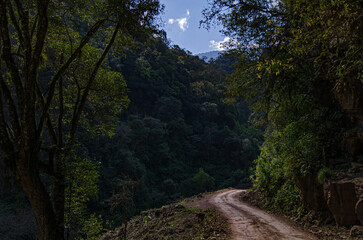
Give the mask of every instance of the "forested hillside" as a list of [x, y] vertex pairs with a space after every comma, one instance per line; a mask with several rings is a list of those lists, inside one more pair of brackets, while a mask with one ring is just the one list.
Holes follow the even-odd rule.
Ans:
[[317, 1], [295, 0], [211, 0], [203, 13], [202, 26], [208, 29], [215, 24], [223, 25], [222, 32], [228, 37], [230, 50], [224, 55], [207, 63], [180, 47], [171, 45], [158, 19], [164, 8], [158, 0], [0, 0], [0, 239], [97, 239], [104, 231], [126, 223], [134, 215], [143, 210], [156, 207], [202, 192], [229, 187], [252, 187], [252, 191], [267, 208], [301, 219], [314, 219], [318, 223], [333, 223], [350, 226], [363, 223], [363, 141], [362, 2], [358, 0], [325, 0]]
[[209, 52], [202, 53], [195, 55], [197, 56], [202, 59], [203, 59], [207, 62], [212, 59], [216, 60], [219, 56], [223, 54], [223, 52], [221, 51], [211, 51]]
[[[182, 50], [177, 46], [168, 47], [163, 39], [158, 38], [143, 44], [139, 43], [136, 51], [128, 51], [125, 58], [110, 58], [110, 67], [122, 73], [129, 89], [130, 106], [120, 117], [114, 134], [111, 138], [85, 134], [80, 139], [88, 153], [88, 158], [100, 160], [100, 194], [96, 206], [108, 209], [107, 200], [112, 200], [112, 193], [122, 194], [123, 184], [137, 184], [133, 191], [134, 197], [129, 201], [134, 202], [135, 206], [131, 211], [156, 207], [181, 197], [190, 196], [201, 192], [228, 187], [248, 186], [250, 182], [250, 170], [253, 160], [257, 157], [262, 138], [261, 132], [249, 126], [248, 121], [250, 113], [246, 103], [223, 103], [223, 96], [225, 89], [223, 82], [228, 70], [223, 69], [223, 64], [228, 64], [232, 61], [227, 58], [208, 64]], [[108, 213], [112, 219], [118, 216], [113, 213]]]
[[[110, 126], [99, 125], [107, 115], [101, 115], [107, 105], [96, 109], [89, 105], [84, 111], [88, 119], [81, 124], [76, 135], [76, 143], [72, 151], [72, 156], [67, 163], [65, 212], [68, 236], [72, 238], [79, 236], [97, 236], [105, 228], [114, 228], [142, 210], [161, 206], [181, 198], [207, 191], [229, 187], [247, 187], [251, 185], [250, 177], [253, 160], [257, 158], [262, 140], [262, 131], [249, 125], [250, 110], [245, 102], [228, 103], [224, 102], [224, 78], [231, 73], [235, 58], [222, 57], [208, 64], [176, 46], [170, 46], [165, 38], [158, 37], [134, 42], [119, 55], [110, 55], [107, 61], [111, 72], [120, 73], [127, 86], [128, 106], [122, 113], [107, 120], [115, 130], [109, 132]], [[21, 189], [12, 179], [12, 174], [1, 172], [1, 191], [2, 221], [10, 221], [9, 225], [0, 228], [0, 232], [9, 238], [23, 236], [34, 238], [35, 231], [29, 206]], [[28, 219], [17, 227], [17, 212], [24, 212], [18, 218]]]

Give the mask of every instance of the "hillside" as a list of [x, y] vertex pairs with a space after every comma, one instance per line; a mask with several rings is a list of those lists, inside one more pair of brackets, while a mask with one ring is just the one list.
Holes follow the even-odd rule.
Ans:
[[[78, 0], [70, 1], [34, 0], [0, 0], [0, 239], [32, 239], [50, 240], [97, 239], [107, 230], [121, 226], [145, 210], [158, 208], [197, 194], [232, 187], [240, 189], [252, 188], [244, 197], [262, 208], [306, 224], [308, 231], [317, 234], [321, 226], [333, 226], [359, 238], [363, 233], [363, 44], [363, 5], [359, 0], [280, 1], [249, 0], [241, 1], [209, 0], [202, 12], [200, 26], [208, 29], [220, 25], [225, 41], [206, 40], [213, 45], [221, 43], [231, 49], [225, 54], [216, 51], [194, 56], [173, 43], [162, 28], [160, 15], [165, 10], [161, 0]], [[232, 190], [212, 196], [214, 206], [229, 219], [234, 237], [291, 238], [296, 232], [299, 239], [305, 234], [289, 228], [268, 214], [240, 203], [237, 196], [241, 191]], [[159, 218], [160, 211], [166, 211], [158, 220], [162, 225], [152, 223], [144, 216], [132, 221], [135, 232], [141, 228], [140, 237], [149, 234], [149, 228], [137, 224], [145, 221], [167, 238], [178, 232], [198, 238], [204, 234], [211, 239], [214, 226], [206, 226], [199, 218], [203, 216], [220, 226], [217, 213], [180, 207], [174, 204], [161, 210], [150, 210], [151, 219]], [[166, 24], [186, 36], [191, 33], [195, 14], [187, 8], [183, 15], [173, 13]], [[168, 221], [178, 221], [182, 228], [168, 228]], [[185, 215], [196, 226], [196, 230], [185, 221]], [[190, 45], [202, 39], [193, 35]], [[180, 1], [164, 1], [168, 6]], [[190, 1], [195, 6], [202, 1]]]
[[[111, 138], [87, 135], [81, 140], [88, 151], [89, 157], [99, 159], [101, 163], [100, 195], [104, 200], [112, 198], [111, 193], [120, 194], [120, 187], [114, 183], [125, 181], [137, 183], [132, 201], [136, 205], [132, 212], [160, 206], [183, 196], [189, 196], [202, 192], [228, 187], [244, 186], [250, 184], [249, 169], [258, 154], [258, 147], [262, 141], [262, 135], [260, 131], [250, 126], [248, 122], [250, 112], [245, 102], [229, 103], [223, 102], [223, 81], [227, 73], [222, 64], [208, 64], [178, 48], [169, 49], [162, 39], [154, 39], [144, 43], [140, 43], [137, 52], [127, 52], [128, 57], [119, 59], [110, 58], [111, 66], [123, 74], [129, 90], [130, 106], [119, 118], [116, 134]], [[112, 213], [103, 212], [102, 216], [116, 219]], [[228, 60], [220, 59], [221, 63]], [[103, 146], [102, 150], [96, 146]]]
[[212, 59], [216, 59], [224, 52], [218, 51], [209, 51], [211, 52], [200, 53], [195, 56], [197, 56], [201, 59], [205, 60], [207, 62], [211, 60]]
[[[228, 103], [223, 101], [224, 87], [223, 82], [226, 75], [231, 72], [232, 59], [220, 58], [214, 63], [206, 63], [197, 57], [189, 55], [177, 47], [169, 48], [161, 37], [137, 43], [137, 48], [124, 50], [124, 57], [110, 56], [108, 60], [112, 71], [121, 72], [128, 89], [129, 106], [123, 113], [110, 119], [115, 131], [109, 136], [97, 122], [86, 122], [80, 126], [77, 136], [78, 143], [73, 152], [74, 156], [69, 164], [70, 170], [69, 180], [79, 188], [71, 190], [72, 197], [66, 199], [81, 199], [80, 205], [67, 202], [71, 208], [75, 207], [74, 212], [67, 213], [69, 223], [72, 227], [71, 237], [79, 236], [77, 232], [92, 216], [102, 216], [92, 219], [102, 225], [107, 221], [112, 222], [112, 227], [119, 226], [122, 222], [143, 210], [162, 206], [179, 198], [226, 187], [239, 187], [250, 186], [250, 168], [259, 151], [258, 147], [262, 142], [262, 132], [248, 124], [250, 110], [245, 102]], [[17, 216], [16, 191], [7, 188], [8, 194], [0, 196], [0, 204], [4, 210], [3, 219], [15, 219], [25, 217], [29, 219], [16, 233], [6, 230], [15, 228], [16, 220], [9, 226], [0, 229], [4, 236], [34, 235], [34, 225], [29, 208], [22, 194], [19, 202], [24, 215]], [[85, 110], [86, 114], [95, 116], [95, 109], [90, 107]], [[83, 200], [81, 191], [86, 191], [90, 197]], [[4, 187], [7, 177], [3, 176], [0, 180], [0, 184]], [[83, 172], [82, 178], [75, 180], [78, 172]], [[97, 110], [107, 112], [107, 108]]]
[[170, 205], [166, 205], [161, 208], [144, 211], [138, 216], [133, 217], [126, 225], [128, 231], [125, 231], [125, 224], [107, 233], [100, 240], [125, 239], [178, 239], [182, 240], [199, 239], [219, 240], [232, 239], [239, 239], [243, 240], [252, 239], [274, 239], [278, 240], [283, 239], [309, 240], [322, 239], [328, 240], [339, 239], [347, 239], [349, 235], [353, 239], [360, 239], [356, 232], [349, 233], [348, 229], [331, 225], [316, 225], [308, 220], [302, 222], [292, 218], [288, 218], [279, 214], [275, 214], [265, 209], [260, 209], [251, 205], [251, 199], [246, 198], [247, 194], [246, 190], [230, 189], [201, 194]]
[[[207, 239], [211, 240], [216, 239], [225, 240], [230, 239], [230, 231], [226, 219], [219, 213], [216, 210], [203, 208], [199, 208], [185, 205], [191, 199], [187, 199], [180, 203], [168, 205], [158, 209], [153, 209], [141, 212], [141, 214], [132, 218], [127, 224], [127, 230], [125, 233], [125, 224], [114, 231], [109, 232], [99, 239], [101, 240], [126, 239]], [[204, 198], [201, 194], [198, 198], [193, 198], [193, 201]]]

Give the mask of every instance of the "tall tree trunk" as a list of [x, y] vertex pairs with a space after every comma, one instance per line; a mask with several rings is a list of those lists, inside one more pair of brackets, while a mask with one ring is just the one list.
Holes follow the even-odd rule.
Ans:
[[58, 153], [55, 157], [55, 175], [53, 178], [53, 190], [52, 194], [53, 198], [53, 207], [58, 226], [58, 231], [63, 233], [64, 231], [64, 227], [65, 223], [64, 219], [65, 205], [65, 162], [66, 160], [63, 153]]
[[28, 161], [24, 161], [22, 158], [17, 165], [17, 176], [30, 203], [31, 204], [36, 221], [37, 228], [40, 239], [45, 240], [64, 240], [63, 233], [59, 231], [57, 220], [55, 215], [50, 197], [39, 176], [39, 172], [36, 167], [29, 167], [28, 164], [29, 162], [34, 163], [39, 159]]

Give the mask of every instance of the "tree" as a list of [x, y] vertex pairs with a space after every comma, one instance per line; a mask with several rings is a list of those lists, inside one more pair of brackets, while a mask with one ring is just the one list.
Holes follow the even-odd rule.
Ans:
[[214, 178], [212, 177], [201, 168], [200, 168], [197, 174], [193, 177], [193, 181], [196, 185], [198, 192], [201, 192], [213, 189], [214, 187]]
[[[204, 10], [205, 19], [201, 23], [208, 27], [215, 21], [221, 22], [224, 27], [223, 32], [227, 35], [231, 36], [233, 47], [238, 47], [234, 51], [240, 59], [236, 72], [229, 82], [229, 88], [231, 95], [244, 95], [255, 103], [262, 101], [268, 109], [271, 102], [276, 101], [271, 95], [282, 90], [285, 92], [292, 91], [297, 87], [301, 87], [301, 83], [312, 82], [320, 82], [321, 92], [317, 91], [317, 95], [328, 95], [332, 89], [335, 94], [335, 98], [341, 103], [343, 99], [338, 93], [346, 93], [359, 98], [358, 94], [363, 92], [362, 71], [361, 65], [362, 53], [361, 33], [362, 31], [361, 2], [356, 0], [318, 1], [310, 1], [300, 0], [296, 1], [284, 0], [277, 1], [271, 0], [228, 1], [212, 0], [209, 8]], [[246, 77], [245, 81], [240, 81], [241, 73]]]
[[[235, 72], [228, 77], [227, 86], [230, 96], [247, 98], [254, 113], [252, 115], [255, 123], [267, 126], [266, 139], [257, 163], [254, 185], [264, 192], [266, 199], [282, 198], [290, 193], [298, 195], [295, 182], [299, 179], [311, 178], [316, 182], [316, 176], [320, 169], [334, 165], [334, 159], [341, 158], [344, 153], [342, 142], [344, 129], [349, 128], [351, 123], [342, 113], [342, 110], [361, 120], [363, 86], [362, 75], [362, 43], [361, 39], [362, 25], [362, 2], [355, 0], [317, 1], [295, 0], [249, 0], [245, 1], [223, 0], [212, 0], [208, 9], [204, 10], [205, 19], [201, 22], [208, 27], [216, 20], [224, 24], [224, 33], [230, 36], [236, 48], [230, 51], [239, 59]], [[315, 190], [323, 197], [322, 186], [304, 186]], [[322, 201], [315, 204], [321, 210], [326, 207]], [[270, 202], [280, 202], [276, 199]]]
[[[3, 160], [6, 167], [10, 169], [22, 187], [33, 209], [40, 239], [64, 239], [65, 182], [66, 170], [65, 166], [75, 141], [77, 129], [81, 123], [85, 126], [93, 124], [89, 115], [93, 114], [102, 123], [106, 120], [112, 120], [112, 116], [120, 112], [127, 104], [125, 85], [119, 73], [109, 71], [105, 63], [113, 45], [122, 50], [122, 43], [131, 37], [155, 30], [154, 19], [161, 9], [158, 0], [87, 0], [69, 1], [34, 0], [23, 1], [18, 0], [0, 0], [0, 45], [1, 49], [0, 72], [0, 148], [5, 156]], [[107, 129], [111, 121], [100, 125], [100, 131]], [[45, 180], [51, 181], [51, 188], [47, 185]]]

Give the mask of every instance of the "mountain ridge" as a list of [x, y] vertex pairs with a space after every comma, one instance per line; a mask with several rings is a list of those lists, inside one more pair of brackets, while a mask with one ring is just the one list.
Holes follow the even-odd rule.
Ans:
[[221, 54], [223, 54], [224, 51], [220, 51], [216, 50], [215, 51], [211, 51], [197, 54], [195, 55], [197, 56], [201, 59], [206, 60], [204, 61], [209, 62], [212, 58], [214, 59], [218, 58]]

